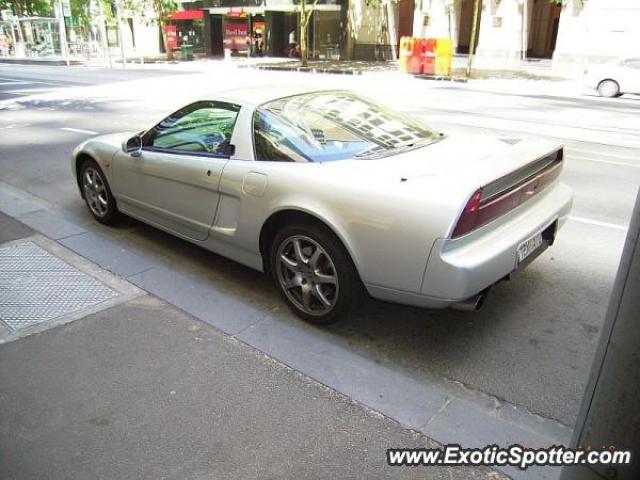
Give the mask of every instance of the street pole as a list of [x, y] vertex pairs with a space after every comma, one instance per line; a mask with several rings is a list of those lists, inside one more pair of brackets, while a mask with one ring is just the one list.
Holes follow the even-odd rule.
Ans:
[[118, 38], [120, 46], [121, 51], [122, 67], [126, 69], [126, 60], [124, 44], [123, 39], [121, 19], [120, 0], [115, 0], [116, 14], [116, 19], [118, 31]]
[[108, 42], [106, 26], [106, 19], [103, 8], [101, 0], [99, 0], [97, 3], [99, 11], [99, 22], [101, 41], [109, 68], [112, 68], [112, 64], [110, 52]]
[[64, 11], [62, 0], [58, 0], [59, 22], [59, 29], [61, 52], [62, 56], [65, 61], [67, 66], [71, 65], [70, 64], [69, 54], [66, 39], [66, 29]]
[[471, 35], [469, 49], [468, 60], [465, 75], [468, 79], [470, 77], [473, 57], [476, 44], [476, 36], [478, 19], [480, 0], [475, 0], [473, 14]]
[[392, 56], [392, 60], [397, 60], [397, 54], [396, 49], [398, 45], [396, 28], [395, 15], [392, 0], [386, 0], [387, 14], [388, 20], [387, 24], [388, 26], [388, 30], [389, 40], [391, 44]]
[[633, 480], [640, 478], [640, 462], [637, 457], [640, 444], [640, 354], [638, 348], [640, 344], [640, 324], [638, 314], [640, 310], [640, 191], [636, 201], [619, 267], [613, 287], [605, 320], [591, 370], [591, 374], [583, 398], [570, 446], [574, 448], [601, 448], [632, 449], [632, 464], [609, 465], [601, 464], [564, 467], [561, 472], [560, 480], [600, 480], [604, 479]]
[[521, 44], [522, 52], [521, 56], [523, 61], [526, 60], [528, 45], [528, 0], [521, 0], [523, 9], [522, 16], [522, 35]]

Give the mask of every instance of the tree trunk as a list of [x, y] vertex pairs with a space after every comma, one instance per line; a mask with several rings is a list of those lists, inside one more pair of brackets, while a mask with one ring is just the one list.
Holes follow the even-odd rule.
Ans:
[[470, 40], [468, 60], [465, 75], [468, 79], [470, 77], [471, 71], [474, 52], [476, 45], [476, 38], [477, 24], [479, 9], [480, 0], [474, 0], [474, 6], [472, 24], [471, 36]]
[[397, 53], [396, 49], [398, 46], [396, 25], [393, 4], [391, 0], [386, 0], [387, 13], [388, 23], [387, 21], [388, 29], [388, 36], [391, 47], [392, 56], [392, 60], [397, 60]]
[[301, 9], [300, 10], [300, 58], [302, 66], [306, 68], [308, 59], [307, 48], [307, 28], [308, 24], [309, 16], [306, 9], [306, 1], [302, 0], [300, 4]]
[[300, 58], [302, 66], [306, 67], [308, 62], [307, 31], [307, 21], [302, 20], [300, 24]]
[[166, 22], [159, 20], [158, 23], [160, 27], [163, 44], [164, 47], [167, 60], [172, 61], [174, 60], [174, 54], [172, 49], [170, 48], [167, 35], [165, 28]]

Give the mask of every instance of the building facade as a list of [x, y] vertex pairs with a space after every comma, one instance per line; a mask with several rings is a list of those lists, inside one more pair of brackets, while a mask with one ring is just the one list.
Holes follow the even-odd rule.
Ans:
[[[618, 56], [630, 54], [640, 55], [640, 0], [482, 0], [478, 18], [476, 45], [477, 65], [489, 67], [504, 67], [526, 58], [532, 59], [541, 58], [553, 59], [554, 69], [568, 71], [581, 71], [586, 63], [605, 61]], [[419, 37], [451, 37], [456, 53], [468, 53], [472, 29], [474, 0], [416, 0], [412, 35]]]
[[[181, 8], [190, 11], [198, 10], [203, 12], [203, 29], [202, 33], [205, 55], [210, 56], [224, 56], [225, 50], [232, 55], [265, 55], [277, 57], [286, 57], [290, 55], [293, 45], [299, 44], [299, 0], [201, 0], [181, 2]], [[320, 0], [314, 5], [314, 1], [307, 1], [307, 8], [313, 11], [308, 29], [308, 37], [309, 59], [333, 59], [344, 58], [345, 52], [344, 48], [346, 37], [346, 0]]]

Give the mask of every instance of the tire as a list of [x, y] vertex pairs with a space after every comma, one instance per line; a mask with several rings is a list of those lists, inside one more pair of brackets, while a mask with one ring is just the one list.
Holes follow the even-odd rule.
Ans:
[[599, 95], [603, 97], [612, 98], [620, 96], [620, 90], [619, 86], [617, 82], [613, 80], [602, 80], [598, 85], [597, 90]]
[[312, 324], [327, 324], [334, 323], [354, 309], [360, 302], [364, 290], [360, 278], [348, 253], [338, 238], [326, 228], [313, 224], [299, 224], [285, 227], [277, 233], [271, 243], [270, 256], [270, 271], [274, 284], [291, 310], [302, 319]]
[[117, 218], [118, 214], [116, 203], [104, 174], [102, 170], [94, 160], [86, 160], [81, 166], [79, 179], [82, 193], [88, 208], [93, 217], [100, 223], [108, 225], [113, 224]]

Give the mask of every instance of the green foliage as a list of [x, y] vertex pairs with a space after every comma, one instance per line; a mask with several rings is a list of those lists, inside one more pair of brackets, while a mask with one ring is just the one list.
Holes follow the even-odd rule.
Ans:
[[51, 0], [0, 0], [0, 9], [10, 9], [14, 8], [14, 12], [19, 16], [51, 16], [53, 12], [52, 4]]
[[[0, 10], [9, 9], [13, 9], [18, 16], [40, 16], [49, 17], [54, 15], [54, 6], [59, 0], [0, 0]], [[71, 11], [73, 18], [78, 20], [82, 23], [86, 23], [90, 19], [91, 13], [89, 10], [89, 0], [70, 0]], [[96, 0], [101, 2], [105, 15], [110, 16], [111, 9], [109, 0]]]
[[176, 11], [177, 5], [174, 0], [122, 0], [122, 8], [130, 11], [133, 13], [144, 17], [145, 13], [149, 11], [154, 11], [157, 16], [158, 22], [161, 25], [165, 25], [170, 14]]

